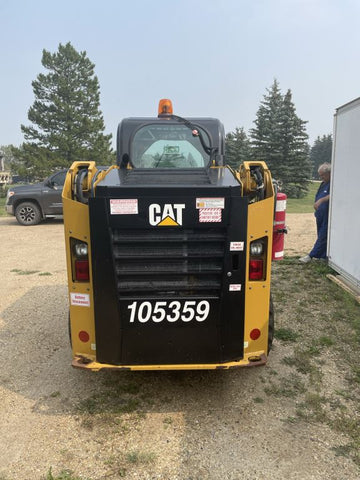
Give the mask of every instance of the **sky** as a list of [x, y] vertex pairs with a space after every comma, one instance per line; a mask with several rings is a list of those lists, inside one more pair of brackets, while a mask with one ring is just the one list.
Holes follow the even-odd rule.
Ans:
[[298, 117], [306, 121], [310, 145], [319, 136], [332, 133], [335, 109], [360, 96], [360, 2], [356, 0], [73, 0], [0, 0], [0, 145], [20, 145], [24, 140], [20, 126], [30, 124], [26, 113], [35, 100], [31, 83], [44, 70], [41, 63], [43, 49], [56, 53], [59, 45], [69, 42], [79, 51], [86, 51], [88, 57], [95, 65], [95, 72], [99, 80], [101, 94], [100, 101], [106, 127], [105, 133], [112, 133], [114, 149], [118, 122], [126, 116], [156, 116], [159, 98], [170, 98], [174, 106], [174, 113], [186, 117], [202, 116], [220, 118], [227, 133], [241, 126], [248, 133], [253, 126], [260, 103], [276, 77], [283, 94], [290, 88]]

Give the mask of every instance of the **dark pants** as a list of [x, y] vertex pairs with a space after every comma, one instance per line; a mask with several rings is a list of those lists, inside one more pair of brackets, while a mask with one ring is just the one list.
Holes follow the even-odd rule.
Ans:
[[321, 211], [316, 213], [317, 235], [317, 239], [309, 255], [313, 258], [321, 258], [325, 259], [327, 250], [327, 241], [328, 219], [328, 211], [327, 209], [323, 212]]

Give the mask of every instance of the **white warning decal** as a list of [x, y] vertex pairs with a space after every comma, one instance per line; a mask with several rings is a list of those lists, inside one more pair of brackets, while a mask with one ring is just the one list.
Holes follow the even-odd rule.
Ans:
[[276, 203], [276, 212], [282, 212], [286, 210], [286, 200], [277, 200]]
[[138, 214], [138, 199], [110, 199], [110, 211], [111, 215], [121, 215]]
[[70, 296], [71, 305], [75, 306], [79, 306], [90, 307], [90, 295], [88, 294], [76, 293], [72, 292], [71, 291]]
[[230, 242], [230, 251], [243, 251], [244, 249], [244, 242], [242, 241], [240, 242]]
[[230, 284], [229, 287], [229, 291], [241, 291], [241, 284]]
[[222, 210], [219, 208], [201, 208], [203, 209], [199, 209], [199, 222], [202, 223], [220, 223], [222, 220]]
[[225, 207], [225, 198], [221, 197], [217, 198], [196, 198], [196, 208], [199, 209], [224, 209]]

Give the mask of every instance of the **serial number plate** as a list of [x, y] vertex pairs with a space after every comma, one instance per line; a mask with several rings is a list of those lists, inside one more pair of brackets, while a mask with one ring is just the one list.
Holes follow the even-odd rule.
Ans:
[[210, 312], [210, 303], [206, 300], [198, 301], [192, 300], [183, 302], [172, 300], [174, 301], [157, 301], [152, 303], [149, 301], [145, 301], [141, 302], [135, 301], [128, 305], [127, 307], [130, 312], [130, 323], [136, 323], [134, 322], [145, 323], [150, 322], [159, 323], [164, 321], [172, 323], [179, 321], [182, 322], [189, 322], [193, 321], [202, 322], [206, 320]]

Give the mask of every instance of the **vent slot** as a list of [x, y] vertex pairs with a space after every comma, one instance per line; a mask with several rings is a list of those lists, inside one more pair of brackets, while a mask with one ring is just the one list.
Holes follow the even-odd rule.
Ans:
[[144, 295], [154, 298], [178, 295], [187, 296], [203, 296], [215, 298], [220, 298], [225, 240], [225, 231], [221, 229], [181, 230], [174, 228], [148, 230], [122, 230], [116, 229], [112, 231], [112, 243], [118, 291], [121, 298], [137, 298]]

